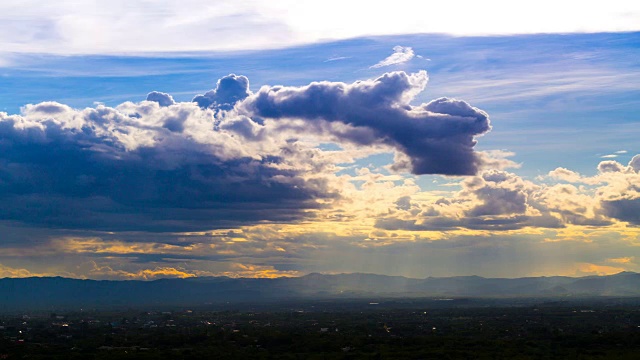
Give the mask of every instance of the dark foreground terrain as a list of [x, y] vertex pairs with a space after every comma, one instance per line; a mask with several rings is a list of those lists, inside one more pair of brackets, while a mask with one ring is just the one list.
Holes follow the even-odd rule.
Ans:
[[567, 359], [637, 359], [640, 353], [640, 299], [549, 300], [539, 299], [501, 300], [433, 299], [411, 299], [316, 301], [270, 305], [227, 304], [210, 308], [142, 309], [99, 311], [8, 313], [0, 315], [0, 359], [338, 359]]

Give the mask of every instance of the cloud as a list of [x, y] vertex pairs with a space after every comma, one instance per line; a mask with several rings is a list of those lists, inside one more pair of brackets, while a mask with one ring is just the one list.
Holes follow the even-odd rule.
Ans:
[[468, 181], [466, 187], [474, 193], [480, 203], [468, 211], [468, 215], [473, 216], [490, 216], [514, 214], [524, 214], [526, 210], [527, 195], [525, 191], [526, 183], [517, 177], [505, 172], [497, 171], [491, 171], [482, 174], [483, 183], [481, 185], [473, 181]]
[[[490, 130], [488, 114], [460, 100], [442, 98], [416, 106], [408, 104], [427, 84], [427, 74], [423, 71], [413, 74], [391, 72], [373, 80], [358, 81], [352, 84], [320, 82], [301, 87], [265, 86], [252, 95], [246, 76], [231, 74], [220, 79], [213, 90], [195, 97], [193, 102], [176, 102], [168, 93], [152, 92], [141, 103], [126, 102], [114, 107], [99, 105], [79, 110], [53, 101], [25, 105], [17, 116], [0, 113], [0, 201], [7, 205], [0, 208], [0, 218], [41, 227], [109, 231], [144, 231], [161, 232], [194, 231], [236, 227], [263, 222], [293, 222], [310, 218], [345, 195], [345, 181], [337, 176], [336, 161], [353, 162], [357, 156], [394, 149], [398, 160], [394, 166], [397, 171], [409, 170], [416, 174], [470, 175], [475, 173], [486, 158], [474, 151], [475, 137]], [[361, 147], [357, 150], [324, 151], [315, 147], [322, 141], [337, 142], [347, 149]]]
[[484, 230], [500, 231], [536, 228], [556, 229], [581, 226], [601, 228], [620, 225], [617, 221], [623, 221], [632, 225], [640, 225], [640, 199], [640, 175], [636, 169], [640, 163], [640, 156], [636, 156], [627, 166], [611, 161], [604, 161], [599, 164], [600, 174], [592, 177], [586, 177], [564, 168], [559, 168], [549, 173], [549, 178], [568, 182], [589, 184], [589, 187], [563, 183], [547, 185], [536, 184], [511, 173], [498, 170], [485, 170], [477, 176], [468, 178], [460, 183], [461, 190], [454, 194], [439, 198], [430, 197], [429, 201], [416, 201], [417, 195], [397, 198], [395, 206], [385, 214], [381, 213], [375, 223], [375, 227], [386, 230], [425, 231]]
[[616, 274], [625, 271], [626, 268], [603, 265], [594, 264], [590, 263], [576, 263], [577, 268], [574, 275], [577, 276], [585, 276], [594, 275], [603, 276]]
[[598, 164], [598, 171], [602, 173], [615, 173], [624, 172], [625, 170], [624, 166], [616, 161], [603, 161]]
[[251, 94], [249, 87], [249, 81], [247, 77], [243, 76], [238, 76], [233, 73], [218, 80], [215, 89], [207, 92], [203, 95], [197, 95], [192, 101], [196, 103], [202, 108], [215, 108], [223, 110], [230, 110], [237, 102], [242, 100]]
[[[625, 164], [610, 160], [600, 162], [597, 175], [589, 177], [564, 168], [555, 169], [542, 184], [503, 170], [487, 168], [514, 166], [504, 159], [512, 154], [505, 151], [475, 151], [475, 139], [490, 129], [487, 114], [460, 100], [440, 98], [422, 105], [410, 103], [427, 84], [426, 73], [391, 72], [378, 78], [350, 83], [318, 82], [296, 87], [266, 86], [252, 94], [247, 78], [232, 74], [218, 81], [215, 89], [201, 96], [200, 103], [169, 101], [169, 94], [157, 93], [144, 101], [80, 109], [53, 102], [25, 105], [19, 115], [0, 114], [0, 217], [10, 225], [0, 227], [3, 262], [54, 255], [77, 263], [56, 267], [85, 277], [146, 279], [214, 275], [265, 277], [299, 274], [331, 254], [348, 249], [355, 255], [364, 251], [390, 254], [399, 249], [448, 249], [463, 246], [479, 254], [490, 246], [497, 251], [511, 251], [514, 233], [522, 240], [529, 235], [530, 245], [549, 240], [596, 239], [587, 232], [601, 231], [604, 237], [633, 237], [637, 232], [637, 190], [640, 156]], [[422, 189], [417, 184], [434, 180], [403, 173], [471, 174], [466, 178], [443, 179], [457, 187]], [[493, 240], [454, 241], [460, 234], [479, 238], [494, 233], [506, 238], [499, 245], [488, 244]], [[611, 260], [636, 254], [611, 251], [601, 254], [603, 265], [623, 266]], [[371, 153], [390, 159], [393, 151], [395, 164], [367, 166]], [[6, 234], [16, 224], [53, 230]], [[75, 264], [95, 260], [96, 266], [74, 271]], [[581, 258], [575, 261], [600, 264], [597, 259]], [[47, 270], [29, 266], [28, 271], [42, 273]]]
[[342, 56], [334, 56], [336, 57], [331, 57], [323, 61], [324, 62], [330, 62], [344, 60], [349, 59], [352, 57]]
[[635, 155], [626, 166], [614, 161], [606, 161], [599, 164], [598, 168], [601, 172], [600, 176], [606, 185], [598, 189], [596, 194], [600, 201], [602, 209], [602, 213], [606, 216], [630, 223], [634, 225], [640, 225], [640, 155]]
[[640, 173], [640, 154], [638, 154], [633, 157], [628, 164], [629, 168], [633, 169], [636, 173]]
[[[225, 0], [213, 2], [202, 0], [185, 0], [179, 3], [168, 1], [156, 1], [151, 12], [147, 1], [138, 0], [101, 2], [66, 1], [50, 2], [45, 5], [35, 0], [23, 0], [18, 2], [0, 2], [0, 12], [5, 19], [0, 37], [4, 50], [11, 53], [24, 52], [67, 54], [101, 54], [186, 51], [219, 51], [279, 48], [331, 39], [346, 39], [365, 36], [398, 34], [439, 33], [463, 35], [511, 34], [632, 31], [639, 31], [640, 9], [633, 2], [617, 0], [604, 3], [567, 1], [561, 3], [545, 0], [514, 5], [495, 0], [481, 2], [465, 1], [454, 4], [434, 2], [422, 3], [406, 0], [396, 0], [391, 7], [386, 3], [370, 3], [365, 10], [358, 3], [333, 0], [306, 2], [304, 7], [292, 0], [266, 1], [250, 0], [240, 2]], [[459, 11], [451, 11], [452, 6], [464, 10], [465, 16], [461, 16]], [[424, 14], [437, 14], [426, 19]]]
[[20, 278], [38, 276], [44, 276], [41, 274], [35, 274], [26, 269], [22, 268], [14, 268], [10, 267], [0, 264], [0, 278]]
[[211, 275], [201, 271], [190, 271], [183, 268], [177, 268], [164, 266], [160, 267], [156, 267], [152, 269], [148, 268], [133, 271], [129, 271], [122, 269], [114, 269], [110, 266], [106, 265], [98, 265], [94, 260], [89, 263], [91, 267], [88, 272], [87, 275], [93, 278], [102, 279], [138, 280], [152, 280], [160, 278], [189, 278], [199, 276], [211, 276]]
[[[462, 189], [452, 197], [438, 199], [429, 203], [416, 204], [422, 208], [420, 212], [399, 211], [391, 216], [382, 217], [377, 220], [375, 226], [387, 230], [430, 231], [448, 231], [460, 229], [503, 231], [521, 229], [526, 227], [549, 228], [558, 228], [564, 226], [560, 219], [547, 212], [541, 212], [534, 198], [535, 194], [540, 188], [532, 182], [526, 181], [514, 174], [497, 170], [488, 170], [475, 177], [467, 179], [461, 183]], [[398, 210], [408, 210], [407, 199], [402, 199]]]
[[600, 158], [609, 159], [613, 159], [618, 157], [627, 153], [627, 151], [625, 150], [618, 150], [620, 151], [615, 151], [614, 153], [601, 156], [600, 157]]
[[606, 260], [608, 262], [620, 264], [629, 264], [633, 262], [635, 258], [632, 256], [630, 257], [624, 257], [614, 258], [610, 258]]
[[[280, 271], [269, 265], [262, 265], [235, 263], [226, 263], [223, 269], [216, 271], [189, 269], [183, 267], [163, 266], [158, 266], [151, 268], [125, 269], [133, 264], [104, 264], [100, 265], [94, 260], [80, 266], [86, 269], [86, 275], [92, 278], [101, 279], [132, 280], [153, 280], [163, 278], [187, 278], [207, 276], [225, 276], [237, 278], [241, 277], [252, 278], [272, 278], [299, 276], [304, 275], [297, 271]], [[125, 265], [124, 269], [113, 268], [118, 265], [121, 266]]]
[[557, 184], [552, 186], [542, 188], [535, 194], [535, 198], [538, 208], [542, 211], [552, 213], [561, 219], [563, 224], [579, 225], [584, 226], [605, 226], [612, 225], [612, 221], [601, 214], [599, 201], [590, 194], [581, 189], [569, 184]]
[[252, 148], [242, 137], [259, 125], [246, 118], [228, 119], [220, 129], [214, 129], [214, 113], [208, 109], [203, 110], [192, 103], [180, 103], [167, 107], [144, 101], [140, 103], [125, 103], [115, 108], [101, 106], [79, 110], [53, 102], [25, 106], [21, 115], [0, 114], [0, 200], [4, 204], [0, 210], [0, 218], [41, 226], [68, 229], [178, 231], [210, 229], [264, 221], [293, 221], [308, 216], [308, 211], [322, 207], [318, 200], [335, 198], [337, 194], [328, 188], [325, 179], [301, 174], [302, 167], [284, 159], [278, 137]]
[[515, 162], [508, 158], [516, 154], [513, 152], [501, 150], [488, 150], [486, 151], [481, 151], [476, 154], [480, 157], [481, 170], [492, 170], [490, 169], [503, 170], [509, 168], [520, 168], [521, 164]]
[[216, 276], [225, 276], [237, 278], [268, 278], [291, 277], [300, 276], [304, 274], [295, 270], [284, 271], [276, 269], [272, 266], [268, 265], [256, 265], [250, 264], [232, 263], [229, 270], [217, 273]]
[[591, 213], [596, 217], [592, 219], [600, 218], [592, 225], [605, 224], [605, 218], [609, 218], [627, 222], [633, 225], [640, 225], [640, 187], [636, 184], [640, 184], [640, 155], [635, 155], [626, 166], [614, 160], [601, 161], [597, 167], [599, 173], [594, 176], [588, 177], [563, 168], [557, 168], [549, 173], [549, 177], [569, 182], [586, 184], [596, 187], [592, 194], [588, 193], [573, 186], [556, 186], [549, 189], [562, 189], [549, 197], [558, 202], [561, 198], [566, 200], [557, 210], [562, 213], [561, 208], [567, 209], [571, 208], [575, 216], [579, 216], [580, 211], [585, 211], [584, 205], [589, 204]]
[[410, 47], [395, 46], [393, 49], [394, 53], [376, 64], [371, 66], [370, 68], [377, 68], [404, 63], [409, 61], [414, 58], [415, 54], [412, 48]]
[[603, 211], [607, 216], [637, 225], [640, 225], [640, 197], [636, 198], [628, 199], [606, 200], [602, 202]]
[[156, 102], [161, 106], [168, 106], [176, 104], [173, 98], [170, 94], [165, 93], [156, 91], [151, 91], [147, 96], [146, 100], [148, 101], [152, 101]]
[[[487, 114], [461, 100], [441, 98], [416, 106], [408, 103], [425, 88], [428, 78], [425, 70], [417, 73], [390, 72], [374, 80], [359, 81], [352, 84], [337, 82], [315, 82], [303, 87], [265, 86], [238, 105], [239, 111], [250, 117], [278, 120], [282, 129], [297, 128], [300, 133], [328, 134], [341, 141], [347, 141], [361, 145], [385, 144], [407, 156], [394, 164], [394, 170], [408, 170], [416, 174], [474, 175], [482, 164], [482, 159], [474, 150], [476, 136], [482, 135], [491, 129]], [[302, 120], [305, 125], [296, 125], [295, 120]]]
[[569, 182], [580, 182], [582, 179], [579, 173], [573, 171], [565, 168], [556, 168], [548, 173], [549, 177], [554, 179], [561, 180]]

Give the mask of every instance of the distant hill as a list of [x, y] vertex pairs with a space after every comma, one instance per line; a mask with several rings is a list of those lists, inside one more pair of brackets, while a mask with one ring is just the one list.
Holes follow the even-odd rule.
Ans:
[[377, 297], [474, 297], [497, 298], [534, 297], [596, 297], [601, 296], [640, 297], [640, 273], [623, 272], [615, 275], [582, 277], [578, 278], [556, 276], [550, 277], [535, 277], [508, 279], [504, 278], [486, 278], [474, 276], [416, 279], [402, 277], [355, 273], [334, 275], [312, 274], [296, 278], [259, 279], [247, 278], [207, 277], [180, 279], [164, 279], [152, 281], [104, 281], [71, 279], [58, 277], [8, 278], [0, 279], [0, 309], [10, 310], [21, 309], [88, 308], [183, 305], [188, 306], [232, 302], [260, 302], [311, 299], [339, 299]]

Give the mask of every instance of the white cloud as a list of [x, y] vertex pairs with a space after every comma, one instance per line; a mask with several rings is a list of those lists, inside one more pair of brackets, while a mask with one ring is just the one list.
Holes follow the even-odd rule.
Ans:
[[[557, 229], [567, 227], [611, 227], [620, 226], [620, 222], [625, 222], [630, 227], [637, 227], [640, 223], [640, 190], [637, 185], [640, 181], [640, 155], [635, 155], [627, 166], [611, 160], [603, 161], [598, 166], [599, 174], [588, 177], [564, 168], [558, 168], [550, 172], [546, 178], [564, 182], [591, 185], [587, 186], [568, 184], [547, 185], [531, 182], [514, 174], [495, 170], [487, 170], [477, 176], [468, 178], [460, 183], [461, 189], [457, 194], [436, 200], [430, 199], [426, 202], [412, 201], [408, 198], [403, 198], [397, 211], [391, 211], [377, 218], [376, 226], [384, 230], [431, 231], [450, 231], [458, 229], [487, 230], [497, 231], [508, 230], [517, 230], [527, 227]], [[412, 203], [421, 210], [412, 213]]]
[[386, 66], [395, 65], [407, 62], [414, 58], [415, 54], [412, 48], [410, 47], [395, 46], [393, 49], [394, 53], [383, 60], [372, 66], [369, 68], [378, 68]]

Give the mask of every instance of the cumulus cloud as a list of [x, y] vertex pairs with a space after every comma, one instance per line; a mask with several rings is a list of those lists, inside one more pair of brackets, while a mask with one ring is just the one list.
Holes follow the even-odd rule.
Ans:
[[635, 155], [626, 166], [615, 161], [604, 161], [599, 164], [598, 168], [600, 172], [599, 179], [606, 184], [597, 190], [596, 195], [600, 201], [602, 209], [602, 213], [606, 216], [630, 223], [634, 225], [640, 225], [640, 155]]
[[598, 168], [599, 172], [604, 173], [618, 173], [625, 172], [625, 167], [621, 164], [616, 161], [603, 161], [599, 163]]
[[[540, 187], [514, 174], [498, 170], [489, 170], [460, 183], [462, 188], [454, 197], [441, 198], [430, 203], [421, 203], [422, 209], [419, 213], [411, 213], [399, 211], [393, 216], [383, 217], [377, 220], [376, 227], [388, 230], [443, 231], [462, 229], [503, 231], [521, 229], [525, 227], [558, 228], [564, 226], [563, 222], [556, 216], [547, 211], [540, 211], [542, 206], [536, 201], [535, 197]], [[400, 211], [408, 208], [398, 207]]]
[[374, 226], [387, 230], [428, 231], [447, 231], [459, 229], [486, 230], [500, 231], [527, 228], [561, 228], [569, 226], [604, 227], [615, 225], [618, 220], [632, 225], [640, 225], [640, 171], [640, 156], [635, 156], [626, 166], [614, 161], [602, 161], [598, 167], [600, 173], [590, 178], [564, 168], [559, 168], [549, 173], [549, 178], [566, 182], [587, 184], [592, 187], [563, 183], [548, 185], [535, 184], [514, 174], [498, 170], [487, 170], [460, 183], [461, 190], [455, 194], [428, 202], [418, 202], [407, 196], [397, 199], [395, 208], [387, 214], [381, 214]]
[[640, 197], [637, 197], [629, 199], [622, 198], [614, 200], [603, 200], [602, 205], [604, 213], [608, 216], [614, 218], [636, 225], [640, 225]]
[[632, 169], [637, 173], [640, 173], [640, 154], [636, 155], [630, 160], [628, 166]]
[[[484, 159], [474, 151], [475, 137], [490, 130], [488, 114], [460, 100], [442, 98], [416, 106], [408, 104], [427, 84], [427, 74], [423, 71], [413, 74], [392, 72], [373, 80], [358, 81], [352, 84], [320, 82], [301, 87], [265, 86], [252, 95], [247, 77], [232, 74], [219, 79], [215, 89], [195, 97], [193, 102], [175, 102], [169, 93], [151, 92], [142, 103], [126, 102], [115, 107], [99, 106], [79, 110], [53, 101], [26, 105], [18, 115], [0, 114], [0, 199], [5, 205], [0, 210], [0, 218], [53, 228], [100, 230], [190, 231], [235, 227], [264, 221], [289, 222], [313, 216], [314, 212], [341, 197], [343, 180], [337, 180], [334, 160], [340, 158], [314, 147], [322, 139], [341, 143], [348, 147], [365, 145], [374, 151], [396, 149], [396, 170], [409, 170], [416, 174], [470, 175], [476, 172]], [[342, 161], [353, 161], [354, 152], [343, 151]]]
[[[197, 97], [195, 102], [175, 102], [170, 95], [152, 91], [144, 102], [78, 109], [54, 102], [25, 105], [19, 115], [0, 114], [0, 186], [0, 219], [56, 228], [96, 230], [195, 231], [240, 227], [265, 222], [294, 222], [315, 217], [319, 210], [329, 208], [344, 200], [344, 204], [323, 213], [324, 218], [350, 220], [349, 205], [375, 215], [377, 228], [388, 230], [445, 231], [460, 229], [487, 230], [515, 230], [529, 227], [558, 228], [566, 226], [607, 226], [619, 221], [640, 225], [640, 156], [636, 156], [626, 165], [610, 160], [600, 162], [596, 176], [588, 177], [561, 167], [549, 173], [548, 178], [571, 184], [539, 185], [502, 170], [487, 170], [487, 164], [508, 167], [507, 152], [481, 153], [474, 151], [475, 137], [491, 130], [487, 114], [461, 100], [441, 98], [417, 106], [410, 103], [428, 82], [426, 73], [391, 72], [378, 78], [351, 83], [317, 82], [301, 87], [265, 86], [251, 94], [248, 78], [232, 74], [219, 80], [215, 89]], [[397, 174], [384, 175], [362, 170], [354, 177], [337, 176], [336, 162], [352, 162], [368, 153], [366, 149], [395, 151], [395, 162], [390, 168], [419, 174], [474, 175], [460, 182], [461, 191], [426, 203], [418, 197], [415, 183]], [[323, 141], [341, 143], [341, 151], [323, 151], [316, 146]], [[360, 190], [348, 182], [363, 181]], [[571, 183], [590, 184], [592, 190]]]
[[196, 95], [192, 101], [198, 104], [202, 108], [215, 108], [223, 110], [229, 110], [239, 101], [244, 99], [251, 94], [249, 87], [249, 81], [247, 77], [230, 74], [217, 81], [216, 88], [201, 95]]
[[262, 221], [293, 221], [306, 216], [306, 212], [320, 207], [318, 199], [330, 199], [336, 196], [322, 179], [302, 176], [300, 169], [283, 158], [278, 145], [268, 142], [261, 148], [251, 148], [243, 142], [243, 134], [232, 126], [237, 121], [246, 122], [243, 131], [249, 126], [259, 126], [248, 119], [230, 119], [226, 128], [214, 129], [213, 112], [190, 103], [180, 103], [166, 108], [154, 102], [123, 103], [116, 108], [101, 106], [79, 110], [57, 103], [45, 103], [25, 106], [21, 115], [0, 114], [0, 200], [4, 204], [0, 210], [0, 218], [49, 227], [111, 230], [183, 231], [230, 227]]
[[377, 68], [404, 63], [409, 61], [415, 57], [415, 53], [411, 47], [395, 46], [393, 49], [394, 53], [376, 64], [371, 66], [370, 68]]
[[548, 177], [555, 179], [570, 182], [581, 182], [582, 178], [579, 173], [565, 168], [556, 168], [548, 173]]
[[[237, 228], [266, 222], [287, 223], [313, 219], [317, 216], [344, 221], [369, 217], [380, 230], [447, 231], [461, 229], [506, 231], [527, 228], [559, 228], [569, 226], [608, 226], [620, 221], [640, 225], [640, 155], [625, 164], [610, 160], [600, 162], [597, 175], [589, 177], [565, 168], [554, 169], [545, 177], [561, 183], [540, 185], [500, 169], [514, 165], [506, 151], [475, 152], [476, 138], [490, 130], [489, 115], [461, 100], [442, 98], [418, 105], [410, 103], [427, 85], [427, 73], [421, 73], [390, 72], [375, 79], [352, 82], [316, 82], [300, 87], [266, 86], [252, 94], [247, 77], [232, 74], [219, 80], [215, 89], [195, 97], [193, 102], [177, 102], [168, 94], [153, 91], [141, 103], [126, 102], [115, 107], [99, 106], [79, 110], [54, 102], [25, 105], [19, 115], [0, 114], [0, 202], [0, 219], [56, 228], [119, 231], [125, 230], [167, 232]], [[421, 174], [472, 175], [459, 182], [460, 191], [444, 195], [422, 194], [408, 174], [375, 174], [363, 167], [354, 176], [336, 175], [343, 167], [336, 165], [382, 151], [394, 153], [394, 163], [385, 169]], [[325, 151], [317, 148], [323, 142], [339, 143], [341, 150]]]
[[[315, 82], [303, 87], [265, 86], [236, 107], [249, 117], [278, 120], [281, 128], [290, 130], [297, 126], [299, 133], [329, 134], [337, 139], [361, 145], [385, 144], [394, 148], [408, 158], [396, 162], [394, 170], [409, 170], [415, 174], [474, 175], [482, 164], [482, 158], [474, 151], [475, 137], [487, 132], [491, 129], [487, 113], [461, 100], [441, 98], [415, 106], [409, 104], [414, 97], [425, 88], [428, 78], [425, 70], [417, 73], [394, 72], [388, 73], [374, 80], [358, 81], [352, 84], [337, 82]], [[302, 126], [296, 125], [295, 120], [304, 121]]]
[[586, 226], [604, 226], [611, 225], [612, 221], [601, 214], [599, 202], [593, 196], [570, 184], [557, 184], [555, 185], [543, 188], [535, 194], [536, 201], [541, 211], [553, 213], [561, 219], [564, 224], [568, 224]]
[[508, 158], [516, 154], [513, 152], [501, 150], [488, 150], [486, 151], [481, 151], [477, 153], [480, 159], [481, 166], [480, 170], [488, 170], [492, 169], [503, 170], [509, 168], [520, 168], [521, 164], [515, 162]]
[[550, 188], [550, 190], [560, 190], [550, 197], [557, 202], [561, 199], [565, 200], [561, 207], [571, 210], [575, 219], [580, 219], [580, 212], [586, 211], [585, 205], [589, 204], [590, 212], [595, 215], [588, 224], [595, 225], [607, 225], [613, 218], [634, 225], [640, 225], [640, 186], [640, 155], [636, 155], [626, 165], [614, 160], [603, 160], [597, 166], [598, 174], [591, 176], [584, 176], [576, 172], [562, 168], [557, 168], [548, 174], [549, 178], [593, 186], [594, 190], [579, 189], [573, 186], [559, 185]]
[[148, 101], [152, 101], [156, 102], [161, 106], [168, 106], [176, 104], [173, 98], [170, 94], [165, 93], [156, 91], [151, 91], [147, 96], [146, 100]]

